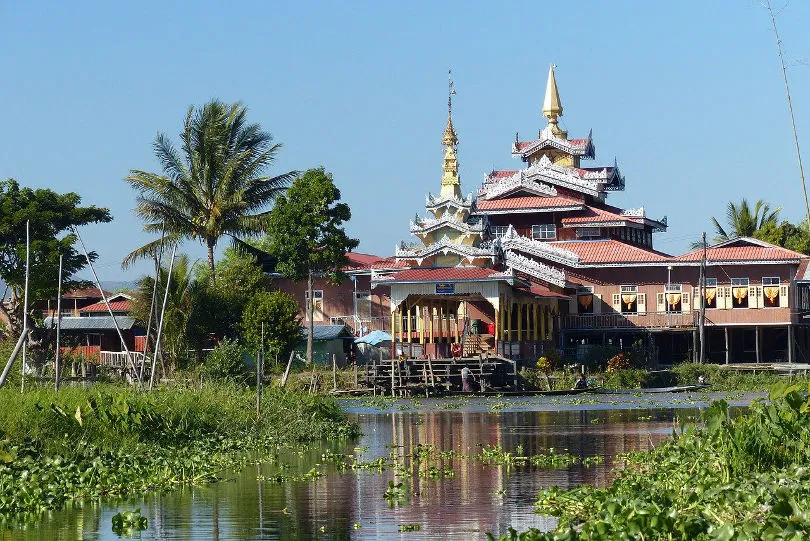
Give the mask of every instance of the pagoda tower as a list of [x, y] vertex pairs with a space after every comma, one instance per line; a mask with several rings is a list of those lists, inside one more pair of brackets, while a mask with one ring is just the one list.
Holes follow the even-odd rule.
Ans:
[[409, 246], [404, 243], [396, 248], [396, 258], [399, 263], [416, 267], [461, 267], [465, 266], [488, 267], [495, 263], [496, 253], [493, 247], [481, 247], [485, 228], [485, 220], [480, 217], [471, 217], [473, 202], [472, 194], [462, 196], [457, 154], [458, 148], [458, 139], [452, 120], [452, 97], [455, 93], [451, 79], [449, 83], [447, 123], [441, 141], [444, 148], [444, 153], [440, 191], [438, 196], [428, 193], [425, 207], [430, 216], [423, 218], [417, 215], [410, 223], [410, 232], [419, 239], [419, 244]]

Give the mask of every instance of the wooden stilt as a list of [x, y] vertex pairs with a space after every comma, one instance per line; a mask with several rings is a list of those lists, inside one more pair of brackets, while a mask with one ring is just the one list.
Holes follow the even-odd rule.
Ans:
[[729, 335], [729, 329], [728, 327], [724, 327], [725, 341], [725, 364], [729, 364], [730, 362], [730, 358]]
[[432, 301], [428, 303], [429, 331], [429, 343], [433, 344], [434, 340], [434, 309]]
[[533, 337], [535, 341], [541, 340], [539, 326], [539, 305], [536, 301], [533, 305]]
[[789, 324], [787, 327], [787, 348], [788, 362], [793, 364], [793, 333], [793, 326]]
[[424, 356], [425, 350], [424, 346], [425, 342], [425, 305], [421, 305], [417, 307], [419, 335], [419, 342], [422, 347], [422, 353]]
[[761, 358], [760, 335], [760, 327], [756, 325], [755, 330], [755, 345], [756, 359], [756, 363], [761, 363]]
[[412, 308], [410, 305], [406, 305], [407, 330], [408, 344], [408, 354], [409, 358], [413, 358], [412, 337], [412, 318], [411, 316]]
[[448, 356], [450, 353], [451, 335], [451, 326], [450, 309], [450, 305], [448, 300], [445, 304], [446, 328], [446, 335], [447, 339], [446, 341], [448, 345]]
[[396, 389], [396, 384], [395, 379], [396, 371], [395, 367], [397, 362], [396, 359], [392, 358], [391, 361], [391, 396], [393, 397], [397, 395], [395, 393]]
[[517, 338], [518, 342], [523, 342], [523, 302], [516, 303], [517, 313]]
[[461, 304], [458, 304], [460, 305], [456, 307], [454, 320], [455, 322], [455, 338], [454, 342], [460, 344], [461, 340], [459, 332], [459, 320]]

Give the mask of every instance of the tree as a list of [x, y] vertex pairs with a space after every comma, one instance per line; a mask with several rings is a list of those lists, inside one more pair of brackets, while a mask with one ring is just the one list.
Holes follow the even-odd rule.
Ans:
[[200, 109], [188, 108], [179, 152], [164, 134], [157, 134], [153, 148], [163, 170], [163, 174], [132, 170], [126, 180], [138, 193], [135, 213], [146, 222], [144, 230], [167, 236], [136, 249], [124, 259], [125, 266], [140, 258], [151, 256], [158, 245], [189, 238], [198, 240], [207, 247], [211, 283], [216, 281], [214, 250], [222, 236], [228, 236], [237, 244], [244, 238], [264, 233], [269, 212], [264, 210], [295, 176], [295, 171], [272, 177], [262, 174], [273, 161], [281, 145], [273, 142], [271, 134], [261, 131], [259, 124], [248, 124], [246, 118], [247, 108], [240, 103], [228, 105], [214, 99]]
[[253, 296], [244, 309], [241, 323], [243, 340], [251, 347], [252, 351], [258, 351], [262, 345], [262, 323], [264, 330], [264, 350], [275, 353], [283, 359], [288, 355], [300, 338], [301, 332], [301, 325], [298, 315], [299, 309], [296, 300], [287, 293], [277, 290], [272, 292], [262, 291]]
[[[195, 311], [204, 309], [199, 301], [202, 288], [193, 278], [193, 266], [185, 254], [177, 255], [172, 269], [161, 340], [161, 349], [163, 356], [170, 366], [178, 364], [181, 353], [189, 344], [189, 327]], [[132, 315], [144, 326], [148, 320], [150, 307], [154, 310], [152, 320], [152, 331], [156, 334], [160, 319], [160, 313], [166, 289], [168, 274], [168, 261], [165, 266], [160, 267], [156, 299], [152, 305], [152, 297], [154, 278], [148, 276], [141, 279], [133, 298]]]
[[[84, 256], [73, 247], [76, 239], [70, 228], [88, 224], [110, 222], [112, 218], [108, 209], [94, 206], [80, 206], [81, 197], [75, 193], [59, 194], [49, 189], [21, 188], [13, 178], [0, 182], [0, 279], [6, 283], [3, 297], [11, 296], [7, 304], [0, 303], [0, 310], [9, 320], [8, 331], [15, 337], [22, 332], [26, 247], [26, 221], [30, 221], [31, 255], [30, 260], [29, 299], [50, 299], [57, 295], [59, 255], [63, 255], [63, 289], [84, 286], [86, 282], [74, 280], [73, 276], [87, 265]], [[90, 251], [90, 260], [96, 260], [97, 254]], [[34, 317], [33, 312], [29, 312], [29, 317]]]
[[348, 237], [342, 225], [352, 217], [348, 204], [338, 202], [341, 195], [330, 174], [325, 172], [324, 168], [309, 169], [293, 182], [286, 194], [279, 195], [274, 208], [270, 214], [267, 244], [271, 255], [278, 260], [277, 271], [286, 278], [296, 281], [307, 280], [307, 317], [308, 327], [307, 350], [307, 362], [312, 362], [313, 336], [313, 308], [312, 295], [313, 275], [323, 275], [335, 282], [341, 281], [345, 276], [341, 271], [348, 263], [347, 253], [358, 246], [359, 240]]
[[769, 205], [761, 199], [757, 201], [752, 212], [747, 199], [743, 198], [739, 205], [729, 201], [726, 213], [728, 229], [722, 227], [715, 217], [711, 218], [716, 230], [716, 236], [713, 242], [721, 242], [738, 237], [753, 237], [760, 238], [756, 235], [764, 228], [778, 225], [778, 216], [781, 206], [771, 211]]

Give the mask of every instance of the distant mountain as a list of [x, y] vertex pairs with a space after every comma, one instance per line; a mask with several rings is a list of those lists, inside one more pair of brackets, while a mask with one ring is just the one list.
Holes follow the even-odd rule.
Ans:
[[137, 280], [131, 280], [129, 281], [101, 281], [101, 285], [103, 289], [107, 291], [114, 292], [124, 290], [133, 290], [137, 288], [138, 282]]

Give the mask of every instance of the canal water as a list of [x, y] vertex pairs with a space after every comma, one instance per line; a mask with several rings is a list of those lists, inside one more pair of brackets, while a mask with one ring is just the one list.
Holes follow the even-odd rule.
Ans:
[[[483, 539], [486, 533], [503, 534], [510, 525], [521, 531], [533, 527], [545, 530], [555, 527], [555, 519], [535, 514], [532, 505], [540, 488], [552, 485], [568, 487], [586, 483], [601, 486], [610, 482], [616, 457], [630, 451], [648, 449], [669, 437], [679, 424], [699, 419], [700, 411], [713, 398], [727, 398], [732, 405], [747, 406], [755, 395], [672, 394], [668, 395], [583, 395], [568, 397], [502, 397], [404, 400], [362, 399], [343, 401], [344, 408], [364, 433], [360, 441], [305, 448], [226, 474], [220, 483], [131, 499], [88, 503], [48, 515], [39, 523], [22, 530], [0, 531], [0, 539], [120, 540], [110, 527], [114, 513], [139, 508], [148, 521], [148, 528], [134, 536], [141, 539]], [[527, 456], [550, 452], [567, 453], [580, 457], [603, 457], [603, 462], [588, 466], [580, 464], [557, 470], [526, 465], [514, 467], [487, 465], [471, 457], [495, 446], [512, 453], [519, 449]], [[419, 449], [416, 445], [433, 446], [434, 452], [451, 451], [431, 475], [419, 475], [423, 468], [404, 457]], [[339, 468], [341, 455], [354, 455], [361, 464], [382, 458], [390, 464], [384, 470]], [[395, 497], [385, 497], [391, 483], [403, 482]], [[300, 479], [281, 483], [272, 480], [277, 476]]]

